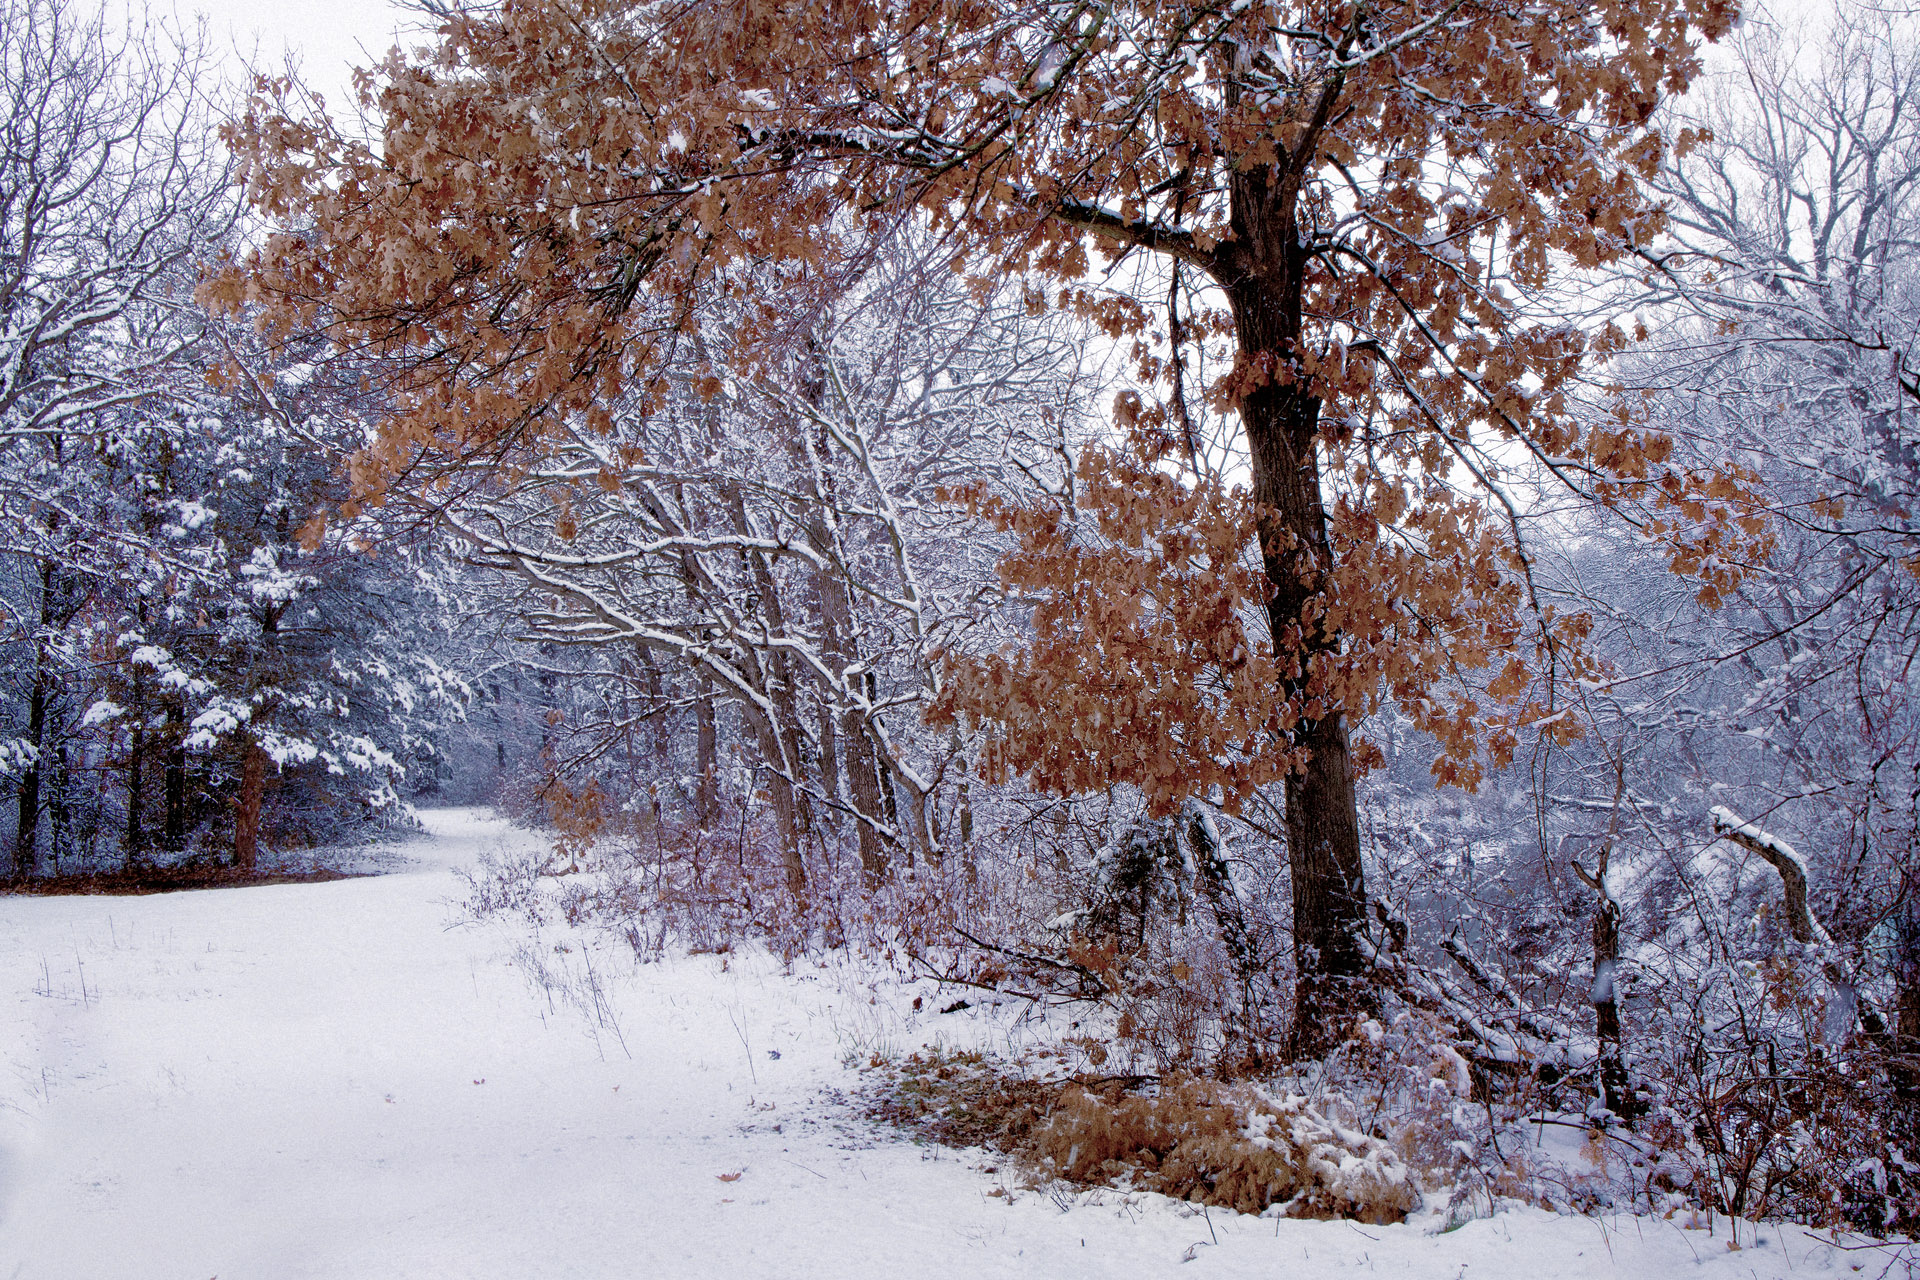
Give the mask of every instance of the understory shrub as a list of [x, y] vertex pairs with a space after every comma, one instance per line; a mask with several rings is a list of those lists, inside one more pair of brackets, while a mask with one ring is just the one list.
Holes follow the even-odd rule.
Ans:
[[771, 816], [746, 806], [710, 831], [672, 816], [615, 809], [604, 797], [576, 791], [519, 818], [555, 831], [555, 850], [543, 858], [485, 861], [472, 877], [468, 908], [478, 915], [506, 912], [544, 923], [550, 917], [618, 935], [642, 958], [656, 957], [671, 947], [695, 953], [722, 953], [750, 943], [763, 944], [784, 958], [850, 946], [881, 957], [904, 974], [919, 957], [937, 955], [950, 965], [957, 927], [993, 917], [992, 898], [1005, 892], [1003, 873], [959, 857], [938, 865], [910, 859], [879, 888], [866, 883], [857, 851], [847, 839], [809, 839], [800, 854], [805, 873], [805, 892], [796, 896]]
[[1821, 970], [1783, 962], [1694, 973], [1677, 964], [1639, 985], [1627, 1011], [1627, 1073], [1643, 1108], [1622, 1117], [1597, 1102], [1597, 1056], [1585, 986], [1504, 948], [1448, 935], [1436, 949], [1392, 912], [1380, 910], [1374, 1006], [1336, 1033], [1336, 1050], [1318, 1062], [1287, 1062], [1285, 887], [1261, 877], [1281, 864], [1247, 832], [1212, 829], [1192, 812], [1162, 822], [1091, 804], [1029, 824], [1019, 840], [979, 841], [935, 864], [902, 853], [888, 878], [870, 883], [852, 841], [815, 837], [803, 849], [807, 891], [796, 897], [775, 827], [762, 807], [742, 806], [708, 831], [661, 812], [623, 810], [588, 790], [548, 814], [559, 837], [554, 855], [492, 862], [475, 874], [470, 909], [597, 930], [647, 960], [668, 951], [723, 952], [752, 943], [785, 958], [849, 947], [896, 974], [1072, 1010], [1074, 1072], [1056, 1057], [1050, 1079], [1029, 1079], [1019, 1067], [953, 1054], [886, 1065], [892, 1083], [871, 1088], [870, 1114], [931, 1142], [1000, 1150], [1038, 1182], [1125, 1186], [1242, 1210], [1397, 1219], [1421, 1196], [1439, 1199], [1454, 1222], [1518, 1201], [1564, 1212], [1696, 1209], [1888, 1233], [1917, 1222], [1919, 1073], [1858, 1036], [1832, 1035], [1833, 1005]]

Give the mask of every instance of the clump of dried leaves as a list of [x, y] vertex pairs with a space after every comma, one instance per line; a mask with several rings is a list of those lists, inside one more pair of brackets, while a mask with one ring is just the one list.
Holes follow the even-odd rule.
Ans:
[[1035, 1186], [1051, 1182], [1155, 1192], [1190, 1202], [1258, 1214], [1277, 1206], [1287, 1216], [1321, 1218], [1348, 1217], [1371, 1223], [1397, 1222], [1420, 1203], [1414, 1175], [1388, 1142], [1342, 1127], [1300, 1097], [1190, 1077], [1042, 1078], [1028, 1073], [1024, 1064], [1004, 1062], [979, 1053], [930, 1051], [895, 1060], [872, 1057], [865, 1112], [869, 1118], [948, 1146], [984, 1148], [1007, 1155]]
[[931, 1050], [892, 1060], [875, 1055], [866, 1066], [870, 1074], [863, 1113], [870, 1119], [908, 1131], [919, 1139], [957, 1148], [980, 1147], [1011, 1153], [1024, 1149], [1036, 1124], [1053, 1107], [1061, 1085], [1023, 1073], [1018, 1064], [1009, 1064], [980, 1053]]

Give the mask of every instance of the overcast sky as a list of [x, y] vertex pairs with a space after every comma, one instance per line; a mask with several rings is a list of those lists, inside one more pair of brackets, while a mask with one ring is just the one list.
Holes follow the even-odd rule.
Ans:
[[[419, 25], [420, 16], [386, 0], [172, 0], [182, 19], [204, 14], [213, 47], [238, 59], [255, 60], [269, 69], [279, 69], [290, 51], [297, 57], [303, 79], [322, 91], [335, 108], [348, 105], [349, 67], [377, 62], [396, 40], [396, 31]], [[422, 37], [402, 37], [399, 42], [407, 46], [424, 42]]]
[[[428, 41], [420, 15], [389, 0], [170, 0], [182, 18], [201, 13], [208, 19], [210, 38], [217, 49], [241, 59], [252, 59], [272, 70], [280, 68], [288, 51], [297, 56], [304, 81], [324, 93], [335, 110], [349, 106], [349, 67], [377, 62], [397, 39], [405, 48]], [[1816, 18], [1831, 10], [1831, 0], [1750, 0], [1749, 8], [1767, 7], [1790, 28], [1810, 17]], [[162, 10], [169, 0], [151, 0]]]

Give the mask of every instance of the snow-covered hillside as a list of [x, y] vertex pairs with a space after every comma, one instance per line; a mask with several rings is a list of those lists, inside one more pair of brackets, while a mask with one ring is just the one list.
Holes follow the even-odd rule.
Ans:
[[[1593, 1220], [1513, 1211], [1442, 1234], [1432, 1216], [1391, 1227], [1206, 1215], [1159, 1197], [1030, 1193], [978, 1156], [915, 1146], [867, 1125], [835, 1097], [859, 1080], [848, 1061], [936, 1042], [1019, 1044], [1018, 1009], [911, 1014], [911, 993], [847, 969], [803, 966], [789, 977], [766, 956], [701, 957], [613, 969], [548, 936], [532, 956], [522, 936], [461, 922], [459, 867], [489, 847], [532, 839], [477, 811], [437, 811], [405, 872], [363, 879], [134, 898], [0, 898], [0, 1278], [22, 1280], [234, 1280], [599, 1277], [1290, 1276], [1375, 1275], [1427, 1279], [1881, 1274], [1888, 1254], [1835, 1251], [1801, 1230], [1763, 1228], [1750, 1248], [1662, 1219]], [[572, 975], [564, 990], [528, 975]]]

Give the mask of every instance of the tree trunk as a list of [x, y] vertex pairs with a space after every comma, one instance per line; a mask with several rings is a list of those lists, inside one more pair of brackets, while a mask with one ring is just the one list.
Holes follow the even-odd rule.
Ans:
[[1591, 996], [1596, 1014], [1596, 1029], [1600, 1047], [1600, 1079], [1602, 1104], [1622, 1119], [1631, 1119], [1634, 1111], [1623, 1049], [1623, 1036], [1617, 994], [1619, 907], [1610, 898], [1596, 911], [1593, 926], [1594, 976]]
[[[649, 717], [651, 721], [652, 753], [655, 777], [663, 768], [671, 773], [671, 740], [668, 723], [669, 702], [662, 670], [649, 651], [643, 647], [639, 651], [639, 659], [643, 666], [649, 698]], [[657, 833], [663, 810], [661, 795], [656, 786], [650, 789], [646, 816], [648, 829]]]
[[710, 833], [717, 825], [719, 813], [717, 766], [717, 731], [712, 678], [702, 675], [700, 695], [695, 708], [696, 730], [696, 762], [698, 773], [696, 785], [696, 813], [699, 830]]
[[1895, 971], [1895, 1050], [1898, 1056], [1895, 1066], [1895, 1080], [1898, 1093], [1910, 1107], [1920, 1111], [1920, 905], [1910, 903], [1898, 926]]
[[[806, 877], [802, 852], [803, 837], [812, 829], [812, 807], [803, 786], [804, 774], [803, 730], [799, 724], [791, 665], [785, 653], [776, 647], [768, 654], [760, 686], [772, 705], [777, 722], [766, 724], [762, 755], [774, 769], [770, 784], [782, 830], [783, 858], [790, 887], [797, 902], [805, 902]], [[756, 550], [747, 559], [764, 624], [770, 636], [785, 637], [786, 631], [778, 586], [766, 557]], [[729, 494], [735, 528], [743, 537], [753, 531], [738, 491]]]
[[846, 767], [851, 802], [861, 819], [856, 821], [859, 851], [865, 883], [869, 889], [878, 888], [885, 880], [889, 871], [889, 860], [886, 845], [875, 825], [883, 820], [880, 783], [872, 744], [865, 730], [864, 715], [856, 708], [845, 713]]
[[72, 779], [71, 757], [68, 744], [62, 740], [55, 747], [53, 753], [54, 767], [49, 777], [50, 786], [46, 806], [51, 828], [48, 851], [54, 874], [58, 876], [62, 854], [70, 851], [72, 829], [69, 790]]
[[[1263, 508], [1259, 534], [1266, 571], [1275, 591], [1267, 607], [1274, 649], [1283, 664], [1297, 654], [1300, 666], [1288, 673], [1281, 694], [1296, 695], [1307, 691], [1315, 659], [1335, 652], [1339, 638], [1323, 625], [1318, 598], [1327, 585], [1332, 561], [1315, 446], [1322, 403], [1293, 373], [1301, 337], [1305, 257], [1300, 248], [1291, 191], [1273, 192], [1265, 169], [1234, 175], [1232, 191], [1234, 246], [1218, 273], [1234, 314], [1242, 363], [1251, 385], [1237, 405], [1249, 448], [1254, 500]], [[1301, 719], [1292, 735], [1305, 760], [1285, 785], [1297, 983], [1291, 1049], [1297, 1057], [1318, 1057], [1338, 1042], [1348, 1025], [1372, 1008], [1373, 996], [1358, 938], [1365, 927], [1366, 897], [1353, 778], [1343, 709], [1333, 705], [1317, 719]]]
[[786, 761], [787, 774], [773, 779], [776, 797], [783, 797], [785, 805], [783, 855], [788, 880], [798, 902], [805, 902], [807, 881], [803, 855], [804, 841], [815, 830], [812, 802], [804, 787], [802, 732], [796, 718], [791, 686], [782, 684], [773, 699], [783, 722], [774, 728], [780, 740], [774, 759]]
[[236, 803], [234, 845], [234, 866], [249, 874], [256, 869], [258, 842], [266, 780], [267, 755], [263, 748], [249, 736], [247, 742], [239, 795]]
[[1596, 873], [1589, 875], [1577, 861], [1572, 864], [1576, 873], [1598, 896], [1592, 927], [1593, 949], [1593, 978], [1589, 996], [1595, 1011], [1599, 1056], [1599, 1088], [1601, 1105], [1624, 1121], [1632, 1119], [1636, 1110], [1625, 1063], [1617, 987], [1620, 909], [1606, 880], [1610, 849], [1603, 847], [1598, 856]]
[[971, 800], [969, 781], [964, 774], [957, 788], [957, 803], [959, 814], [960, 840], [963, 850], [967, 853], [969, 868], [974, 866], [971, 854], [973, 838], [974, 816]]
[[[856, 813], [855, 826], [864, 882], [872, 890], [885, 882], [890, 869], [888, 844], [875, 825], [883, 820], [876, 746], [869, 732], [865, 712], [857, 705], [848, 705], [842, 714], [838, 735], [827, 699], [844, 697], [851, 703], [862, 680], [857, 673], [850, 686], [845, 674], [860, 656], [852, 607], [844, 582], [823, 571], [814, 575], [821, 619], [823, 656], [839, 685], [822, 691], [820, 736], [823, 784], [829, 795], [841, 796], [841, 778], [845, 778], [845, 796]], [[824, 557], [834, 549], [830, 531], [817, 514], [809, 527], [809, 539]], [[844, 750], [838, 749], [835, 738], [844, 738]]]
[[824, 694], [816, 701], [815, 712], [817, 743], [816, 767], [827, 810], [822, 819], [830, 829], [837, 829], [839, 810], [833, 807], [844, 803], [846, 797], [842, 782], [840, 763], [840, 751], [833, 708], [828, 697]]
[[901, 776], [898, 782], [906, 787], [909, 803], [909, 815], [915, 839], [927, 864], [936, 867], [942, 863], [942, 850], [931, 824], [928, 802], [928, 793], [911, 780]]
[[24, 879], [34, 871], [41, 802], [42, 780], [44, 776], [48, 712], [53, 690], [50, 655], [46, 641], [54, 622], [55, 569], [50, 561], [41, 565], [39, 633], [34, 640], [34, 676], [29, 698], [28, 739], [35, 756], [24, 772], [18, 791], [18, 814], [14, 855], [14, 876]]
[[129, 868], [138, 861], [144, 845], [143, 819], [144, 759], [146, 753], [145, 706], [140, 682], [135, 680], [129, 740], [125, 845], [125, 860]]
[[[902, 831], [896, 795], [896, 786], [887, 763], [883, 760], [877, 737], [873, 738], [874, 731], [863, 719], [863, 728], [873, 741], [876, 781], [880, 793], [881, 809], [887, 824], [896, 834]], [[864, 680], [867, 704], [872, 705], [879, 700], [877, 677], [874, 671], [869, 670], [864, 673]], [[911, 866], [911, 848], [908, 853]]]
[[1570, 863], [1575, 873], [1598, 897], [1592, 928], [1594, 964], [1590, 1000], [1594, 1008], [1599, 1049], [1599, 1088], [1601, 1105], [1624, 1120], [1631, 1120], [1638, 1111], [1626, 1066], [1617, 990], [1621, 907], [1608, 878], [1612, 850], [1617, 836], [1625, 791], [1626, 756], [1623, 748], [1615, 759], [1616, 783], [1607, 829], [1595, 855], [1595, 871], [1589, 874], [1577, 859]]
[[167, 746], [164, 771], [164, 813], [163, 847], [170, 852], [179, 852], [185, 848], [188, 828], [187, 779], [187, 762], [184, 744], [184, 718], [180, 708], [172, 707], [167, 712]]
[[34, 758], [25, 770], [18, 789], [18, 811], [13, 866], [15, 878], [28, 878], [34, 870], [41, 803], [44, 746], [49, 690], [37, 661], [35, 679], [29, 703], [28, 740], [34, 751]]
[[796, 904], [804, 905], [807, 894], [807, 880], [801, 848], [801, 821], [796, 802], [796, 792], [783, 768], [787, 749], [779, 728], [758, 707], [742, 704], [745, 715], [754, 732], [760, 757], [766, 767], [768, 779], [767, 792], [771, 799], [780, 836], [782, 861], [789, 889]]

